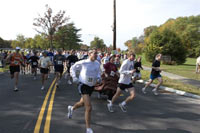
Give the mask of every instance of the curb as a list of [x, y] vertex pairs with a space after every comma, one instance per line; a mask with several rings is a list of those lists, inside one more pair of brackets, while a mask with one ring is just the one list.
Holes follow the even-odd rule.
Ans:
[[[193, 98], [198, 99], [200, 99], [200, 96], [198, 95], [197, 95], [183, 91], [178, 90], [171, 88], [163, 86], [160, 86], [160, 89], [170, 92], [175, 93], [179, 95]], [[135, 82], [147, 84], [148, 83], [143, 80], [138, 80]], [[149, 86], [153, 87], [156, 87], [156, 84], [152, 84]]]

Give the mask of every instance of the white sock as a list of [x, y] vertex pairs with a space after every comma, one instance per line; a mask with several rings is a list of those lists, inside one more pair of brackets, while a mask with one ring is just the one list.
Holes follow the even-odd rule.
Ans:
[[124, 107], [126, 104], [126, 102], [124, 101], [121, 103]]

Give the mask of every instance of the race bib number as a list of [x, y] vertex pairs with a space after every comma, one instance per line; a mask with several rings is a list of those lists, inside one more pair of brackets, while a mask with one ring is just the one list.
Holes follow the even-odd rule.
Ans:
[[33, 62], [33, 65], [37, 65], [37, 62]]
[[19, 63], [19, 62], [15, 60], [14, 63], [16, 65], [20, 64]]
[[62, 61], [58, 61], [57, 63], [58, 65], [62, 65]]
[[87, 81], [90, 83], [94, 82], [93, 81], [93, 78], [91, 78], [89, 77]]
[[42, 66], [46, 68], [47, 67], [47, 63], [44, 62], [43, 61]]
[[112, 71], [110, 72], [110, 76], [113, 76], [114, 78], [115, 73], [116, 72]]

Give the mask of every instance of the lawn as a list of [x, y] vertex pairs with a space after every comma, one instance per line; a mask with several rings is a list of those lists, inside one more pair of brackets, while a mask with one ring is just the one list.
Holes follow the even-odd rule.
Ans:
[[[200, 74], [196, 74], [195, 72], [196, 68], [196, 59], [192, 58], [187, 58], [187, 60], [184, 64], [180, 65], [167, 65], [161, 64], [161, 69], [164, 71], [179, 75], [185, 77], [192, 79], [199, 80], [200, 80]], [[146, 61], [144, 57], [144, 55], [142, 55], [142, 65], [149, 67], [151, 67], [152, 63]]]
[[9, 66], [7, 65], [6, 67], [2, 68], [0, 68], [0, 72], [5, 72], [9, 70]]
[[[195, 87], [191, 85], [185, 84], [181, 82], [167, 78], [168, 77], [163, 76], [163, 86], [169, 87], [172, 88], [179, 90], [185, 91], [191, 93], [195, 94], [200, 95], [200, 88]], [[142, 77], [142, 79], [146, 81], [149, 80], [150, 71], [143, 71], [145, 70], [141, 71]], [[159, 82], [156, 80], [153, 82], [156, 84]]]

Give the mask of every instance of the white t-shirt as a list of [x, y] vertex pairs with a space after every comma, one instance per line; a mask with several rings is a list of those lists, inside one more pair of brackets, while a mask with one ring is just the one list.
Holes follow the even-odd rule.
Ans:
[[42, 69], [43, 68], [48, 68], [48, 67], [51, 63], [51, 61], [49, 57], [41, 57], [39, 61], [39, 63]]
[[131, 82], [132, 75], [131, 71], [134, 70], [134, 61], [129, 61], [131, 60], [127, 59], [125, 60], [124, 60], [121, 66], [119, 71], [120, 75], [120, 79], [119, 79], [118, 83], [127, 84], [127, 85], [131, 83], [132, 81]]
[[109, 57], [106, 56], [102, 58], [103, 64], [105, 64], [109, 62]]
[[70, 70], [70, 75], [71, 73], [72, 78], [76, 78], [76, 71], [80, 71], [79, 80], [80, 82], [89, 86], [94, 86], [97, 82], [98, 78], [102, 77], [101, 76], [100, 67], [100, 63], [97, 61], [92, 61], [89, 59], [85, 59], [87, 60], [82, 60], [77, 62], [72, 66]]
[[200, 56], [199, 56], [196, 61], [196, 64], [200, 65]]

